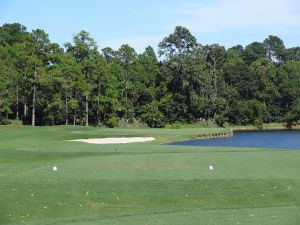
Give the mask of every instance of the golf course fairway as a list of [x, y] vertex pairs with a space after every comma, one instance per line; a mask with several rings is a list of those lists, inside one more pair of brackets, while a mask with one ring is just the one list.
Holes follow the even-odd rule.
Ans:
[[[191, 139], [195, 134], [220, 132], [225, 129], [196, 128], [184, 129], [105, 129], [76, 126], [60, 126], [54, 127], [0, 126], [0, 224], [59, 225], [73, 224], [78, 225], [92, 225], [96, 224], [111, 225], [200, 225], [229, 225], [233, 224], [248, 225], [300, 225], [300, 151], [293, 150], [176, 146], [163, 144], [175, 141]], [[155, 141], [141, 143], [100, 145], [67, 141], [85, 138], [104, 138], [106, 137], [154, 137]]]

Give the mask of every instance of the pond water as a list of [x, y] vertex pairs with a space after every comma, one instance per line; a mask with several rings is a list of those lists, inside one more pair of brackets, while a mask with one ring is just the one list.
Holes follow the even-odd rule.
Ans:
[[210, 146], [233, 147], [242, 147], [265, 148], [288, 149], [295, 149], [300, 150], [300, 130], [270, 130], [268, 131], [235, 131], [233, 137], [227, 138], [223, 138], [200, 140], [192, 140], [177, 142], [172, 144], [178, 145], [193, 146]]

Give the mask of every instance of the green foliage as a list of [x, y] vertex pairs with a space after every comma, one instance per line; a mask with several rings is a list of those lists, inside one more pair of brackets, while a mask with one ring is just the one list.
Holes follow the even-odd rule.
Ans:
[[176, 122], [172, 124], [168, 124], [167, 123], [166, 128], [177, 129], [183, 129], [190, 128], [188, 129], [195, 128], [209, 128], [218, 127], [218, 126], [214, 121], [210, 120], [206, 120], [202, 119], [204, 120], [194, 122], [189, 124], [180, 122]]
[[23, 122], [20, 120], [13, 120], [7, 119], [4, 119], [0, 120], [0, 125], [8, 125], [19, 126], [23, 125]]
[[10, 120], [6, 119], [1, 119], [0, 121], [0, 125], [10, 125]]
[[285, 55], [285, 47], [283, 42], [280, 38], [276, 36], [270, 35], [268, 38], [263, 41], [263, 43], [267, 53], [267, 56], [271, 58], [274, 62], [279, 63], [283, 62]]
[[249, 65], [253, 62], [262, 57], [265, 57], [267, 53], [264, 45], [263, 44], [263, 43], [258, 42], [254, 42], [249, 45], [246, 46], [245, 49], [242, 54], [243, 56], [244, 62], [248, 64]]
[[165, 126], [165, 120], [164, 115], [160, 112], [158, 108], [159, 106], [158, 102], [154, 101], [149, 104], [143, 106], [140, 111], [142, 120], [146, 123], [147, 123], [149, 127], [156, 128], [160, 128]]
[[254, 119], [253, 125], [259, 129], [262, 129], [263, 127], [263, 121], [259, 118], [255, 118], [257, 119]]
[[148, 128], [148, 125], [145, 123], [141, 121], [136, 119], [132, 119], [131, 121], [126, 121], [125, 119], [121, 119], [118, 123], [118, 128]]
[[110, 128], [112, 128], [118, 126], [119, 119], [114, 115], [112, 115], [112, 117], [111, 115], [105, 123], [106, 126]]
[[166, 124], [191, 124], [210, 120], [214, 125], [223, 126], [230, 124], [244, 125], [253, 124], [259, 127], [262, 123], [283, 122], [294, 123], [297, 119], [297, 101], [300, 97], [300, 52], [299, 47], [287, 48], [279, 37], [270, 35], [262, 42], [253, 42], [245, 47], [238, 45], [228, 49], [217, 44], [202, 46], [186, 27], [179, 26], [159, 43], [159, 59], [152, 47], [148, 46], [140, 55], [129, 44], [123, 44], [117, 51], [107, 46], [99, 52], [95, 40], [84, 29], [75, 35], [71, 43], [65, 44], [64, 49], [49, 40], [49, 36], [45, 31], [38, 29], [28, 32], [24, 26], [16, 23], [0, 25], [0, 122], [20, 118], [24, 124], [54, 125], [59, 124], [81, 124], [97, 126], [107, 124], [111, 127], [117, 126], [119, 121], [124, 121], [124, 126], [136, 126], [135, 121], [142, 121], [153, 127], [162, 127]]
[[187, 28], [181, 26], [177, 26], [175, 29], [174, 33], [169, 35], [169, 36], [164, 38], [159, 44], [159, 55], [165, 55], [166, 57], [171, 58], [177, 54], [190, 54], [197, 45], [197, 43], [196, 39], [190, 32]]
[[252, 124], [257, 125], [258, 123], [262, 124], [265, 120], [265, 119], [268, 115], [267, 109], [265, 104], [256, 100], [253, 99], [251, 100], [240, 102], [238, 102], [237, 107], [238, 108], [237, 113], [238, 113], [237, 118], [239, 118], [239, 119], [236, 124], [243, 125], [247, 125]]
[[292, 106], [290, 111], [288, 113], [285, 120], [286, 120], [288, 126], [290, 127], [294, 124], [298, 124], [300, 121], [300, 100], [298, 100], [300, 99], [296, 100]]
[[226, 127], [226, 123], [228, 127], [228, 118], [226, 116], [222, 115], [217, 115], [215, 118], [215, 122], [218, 126], [222, 127]]

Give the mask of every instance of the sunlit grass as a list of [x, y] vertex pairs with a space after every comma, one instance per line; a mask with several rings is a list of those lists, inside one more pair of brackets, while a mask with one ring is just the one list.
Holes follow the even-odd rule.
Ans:
[[[100, 224], [216, 224], [292, 225], [300, 223], [300, 151], [282, 151], [276, 150], [175, 146], [158, 144], [178, 140], [190, 139], [195, 134], [220, 131], [219, 129], [102, 129], [79, 127], [2, 127], [0, 129], [0, 224], [73, 224], [77, 225]], [[141, 144], [107, 145], [95, 145], [65, 141], [68, 139], [111, 136], [152, 136], [157, 138], [156, 142]], [[209, 170], [209, 165], [214, 165], [214, 170]], [[53, 171], [53, 166], [57, 166], [57, 171]]]

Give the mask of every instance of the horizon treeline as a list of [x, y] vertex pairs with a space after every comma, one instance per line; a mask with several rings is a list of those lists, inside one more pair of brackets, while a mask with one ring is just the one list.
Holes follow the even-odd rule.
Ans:
[[130, 46], [125, 44], [116, 50], [109, 47], [98, 49], [95, 40], [85, 31], [80, 31], [70, 43], [66, 43], [63, 47], [50, 41], [47, 33], [39, 28], [30, 32], [21, 23], [5, 24], [0, 27], [0, 123], [5, 124], [12, 120], [22, 120], [23, 124], [46, 125], [74, 124], [115, 127], [121, 120], [129, 123], [133, 121], [143, 122], [152, 127], [163, 127], [167, 124], [182, 123], [191, 123], [209, 121], [220, 126], [253, 124], [259, 127], [262, 123], [283, 122], [290, 124], [300, 119], [300, 47], [287, 48], [279, 37], [270, 35], [262, 42], [254, 42], [246, 46], [237, 45], [228, 49], [217, 44], [201, 45], [187, 28], [177, 26], [173, 33], [166, 37], [159, 43], [158, 57], [153, 48], [149, 46], [140, 55]]

